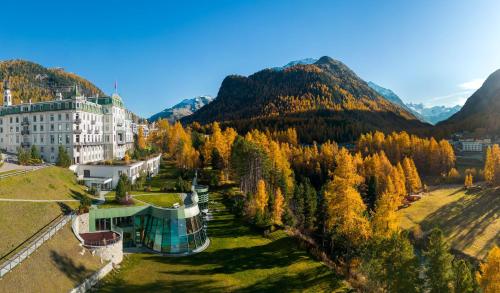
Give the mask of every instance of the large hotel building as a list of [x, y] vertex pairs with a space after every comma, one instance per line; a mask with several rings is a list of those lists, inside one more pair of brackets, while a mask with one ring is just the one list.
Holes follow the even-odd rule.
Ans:
[[55, 100], [34, 103], [30, 102], [12, 106], [12, 97], [7, 81], [4, 88], [3, 106], [0, 107], [0, 150], [15, 153], [20, 147], [27, 149], [34, 145], [38, 148], [44, 160], [53, 163], [57, 160], [59, 144], [63, 146], [71, 157], [74, 164], [84, 164], [97, 161], [117, 159], [123, 158], [126, 151], [133, 147], [132, 114], [125, 108], [122, 100], [119, 95], [115, 93], [110, 97], [86, 97], [78, 93], [78, 88], [75, 88], [75, 94], [71, 98], [63, 99], [60, 93]]

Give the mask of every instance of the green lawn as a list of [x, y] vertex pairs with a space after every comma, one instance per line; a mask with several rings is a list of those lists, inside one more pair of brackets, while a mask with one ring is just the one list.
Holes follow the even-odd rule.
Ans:
[[[96, 206], [100, 209], [114, 208], [121, 207], [126, 207], [123, 204], [115, 200], [115, 196], [111, 197], [106, 196], [105, 198], [105, 202], [102, 204]], [[132, 204], [126, 206], [139, 206], [144, 205], [142, 202], [136, 201], [132, 199]]]
[[[78, 207], [78, 202], [4, 202], [0, 202], [0, 257], [9, 252], [45, 226], [65, 210]], [[79, 197], [85, 193], [84, 187], [77, 184], [74, 174], [69, 170], [56, 167], [49, 167], [22, 175], [15, 176], [4, 179], [0, 179], [0, 198], [31, 199], [74, 199]]]
[[20, 202], [0, 202], [0, 256], [3, 256], [15, 248], [33, 234], [42, 228], [48, 223], [61, 214], [64, 206], [57, 203], [42, 203]]
[[[140, 195], [135, 195], [134, 198], [135, 199], [160, 207], [172, 207], [174, 203], [179, 203], [181, 206], [183, 202], [179, 194], [175, 193], [150, 193], [144, 192], [144, 194]], [[139, 193], [133, 193], [136, 194], [141, 194]]]
[[6, 178], [0, 180], [0, 198], [33, 199], [73, 199], [78, 198], [85, 194], [85, 187], [76, 183], [76, 178], [72, 171], [63, 168], [55, 167], [48, 167], [33, 172], [29, 172], [25, 175], [19, 175]]
[[34, 253], [11, 272], [5, 275], [0, 282], [0, 292], [68, 292], [104, 265], [97, 256], [93, 256], [87, 250], [83, 255], [79, 254], [84, 250], [79, 246], [79, 242], [72, 233], [70, 223], [63, 228], [54, 237], [46, 242]]
[[435, 227], [441, 228], [449, 240], [453, 248], [473, 257], [481, 259], [485, 257], [487, 253], [495, 243], [500, 245], [500, 220], [499, 216], [500, 210], [500, 190], [489, 189], [476, 193], [466, 193], [461, 186], [448, 186], [437, 189], [419, 201], [415, 202], [409, 207], [399, 211], [400, 217], [400, 224], [403, 229], [409, 229], [419, 224], [424, 231], [428, 231]]
[[170, 161], [166, 161], [162, 160], [159, 172], [157, 176], [153, 177], [147, 185], [151, 185], [152, 191], [159, 191], [163, 188], [166, 187], [168, 191], [174, 191], [175, 185], [177, 180], [181, 175], [180, 170], [175, 167], [174, 163]]
[[208, 232], [211, 242], [207, 250], [195, 255], [184, 257], [164, 257], [154, 254], [134, 254], [128, 255], [118, 271], [111, 274], [102, 281], [98, 292], [220, 292], [228, 291], [251, 292], [281, 292], [285, 291], [330, 292], [346, 290], [346, 284], [328, 268], [320, 262], [314, 260], [304, 251], [297, 247], [296, 242], [281, 231], [273, 233], [269, 238], [265, 238], [259, 233], [232, 215], [221, 202], [221, 194], [211, 192], [211, 200], [217, 201], [210, 206], [214, 212], [214, 219], [209, 222], [209, 228]]

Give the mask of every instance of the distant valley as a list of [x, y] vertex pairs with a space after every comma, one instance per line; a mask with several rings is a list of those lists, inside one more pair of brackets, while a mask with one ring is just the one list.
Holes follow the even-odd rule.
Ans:
[[368, 85], [377, 92], [391, 102], [403, 107], [412, 113], [418, 118], [422, 121], [429, 123], [434, 125], [439, 122], [447, 119], [461, 109], [461, 106], [457, 105], [452, 107], [440, 106], [427, 107], [420, 103], [404, 103], [402, 99], [396, 94], [391, 90], [380, 86], [372, 82], [368, 82]]

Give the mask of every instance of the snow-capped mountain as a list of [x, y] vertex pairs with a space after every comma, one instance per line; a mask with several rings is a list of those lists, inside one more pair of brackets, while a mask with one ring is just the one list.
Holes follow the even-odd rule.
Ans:
[[417, 104], [411, 103], [406, 104], [412, 111], [417, 113], [421, 116], [425, 118], [425, 120], [432, 124], [435, 124], [439, 122], [447, 119], [460, 110], [462, 106], [458, 105], [452, 107], [440, 106], [426, 107], [421, 103]]
[[179, 103], [170, 108], [168, 108], [158, 113], [151, 116], [147, 121], [153, 122], [161, 118], [166, 119], [172, 122], [176, 121], [184, 117], [192, 114], [199, 109], [208, 104], [214, 99], [210, 96], [204, 95], [206, 96], [200, 96], [189, 99], [185, 99]]
[[283, 70], [290, 67], [297, 65], [308, 65], [313, 64], [318, 61], [318, 59], [312, 58], [306, 58], [304, 59], [303, 59], [292, 61], [281, 67], [275, 67], [272, 69], [277, 70]]
[[380, 86], [372, 82], [368, 82], [368, 85], [379, 94], [391, 102], [395, 104], [399, 105], [412, 113], [419, 119], [424, 122], [432, 123], [433, 125], [441, 121], [445, 120], [460, 110], [461, 106], [457, 105], [453, 107], [440, 106], [426, 107], [421, 103], [417, 104], [413, 103], [404, 103], [401, 98], [397, 95], [391, 90]]

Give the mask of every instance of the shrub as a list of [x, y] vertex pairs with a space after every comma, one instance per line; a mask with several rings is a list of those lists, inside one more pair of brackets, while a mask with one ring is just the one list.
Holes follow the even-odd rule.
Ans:
[[128, 199], [128, 195], [131, 190], [131, 183], [127, 175], [125, 174], [121, 174], [116, 189], [116, 193], [115, 197], [117, 201], [121, 203], [128, 202], [129, 198]]
[[57, 160], [56, 165], [60, 167], [67, 168], [71, 165], [71, 159], [68, 154], [65, 148], [61, 145], [59, 145], [58, 150], [58, 156]]

